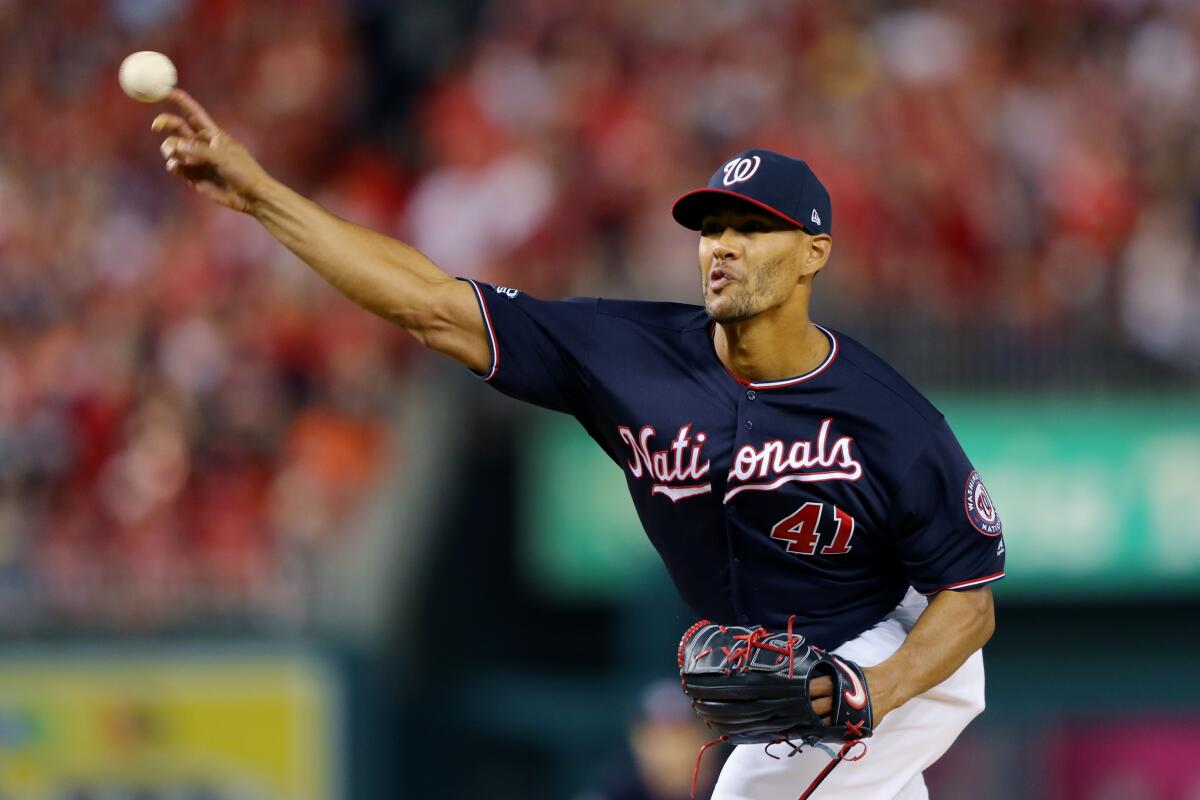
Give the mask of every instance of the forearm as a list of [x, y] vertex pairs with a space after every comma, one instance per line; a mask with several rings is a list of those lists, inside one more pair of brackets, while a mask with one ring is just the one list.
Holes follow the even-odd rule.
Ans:
[[407, 328], [419, 330], [428, 324], [429, 292], [454, 280], [412, 246], [337, 217], [279, 182], [271, 180], [259, 192], [249, 211], [271, 234], [348, 298], [369, 311]]
[[402, 242], [341, 219], [277, 181], [268, 180], [247, 210], [277, 239], [352, 302], [408, 330], [425, 346], [451, 357], [480, 372], [486, 370], [492, 356], [472, 288], [453, 278], [414, 248]]
[[919, 618], [903, 644], [895, 654], [880, 664], [867, 670], [873, 700], [883, 714], [944, 681], [960, 667], [972, 653], [981, 648], [990, 638], [994, 629], [994, 614], [990, 587], [962, 591], [943, 591], [936, 596]]

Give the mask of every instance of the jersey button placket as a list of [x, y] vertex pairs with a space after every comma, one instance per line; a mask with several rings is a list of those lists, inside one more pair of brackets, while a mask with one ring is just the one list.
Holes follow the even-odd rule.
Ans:
[[[739, 624], [750, 624], [750, 617], [745, 612], [745, 599], [742, 595], [741, 579], [744, 566], [737, 552], [741, 543], [739, 539], [739, 524], [735, 521], [737, 514], [734, 504], [730, 503], [725, 505], [729, 543], [730, 566], [735, 614]], [[754, 422], [748, 418], [749, 404], [757, 399], [757, 392], [751, 388], [747, 388], [744, 393], [744, 399], [738, 400], [738, 414], [743, 420], [744, 431], [753, 431]], [[745, 442], [745, 433], [735, 436], [733, 448], [734, 454]]]

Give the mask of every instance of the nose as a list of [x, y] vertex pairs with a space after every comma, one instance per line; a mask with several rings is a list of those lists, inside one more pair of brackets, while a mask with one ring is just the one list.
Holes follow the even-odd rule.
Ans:
[[737, 258], [738, 251], [731, 240], [732, 229], [727, 229], [715, 242], [712, 248], [712, 258], [715, 260], [731, 260]]

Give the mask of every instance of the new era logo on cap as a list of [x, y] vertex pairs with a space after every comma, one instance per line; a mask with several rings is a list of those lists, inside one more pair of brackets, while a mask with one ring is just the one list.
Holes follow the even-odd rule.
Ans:
[[812, 234], [831, 232], [831, 205], [828, 193], [806, 162], [764, 149], [751, 149], [738, 154], [727, 160], [712, 176], [706, 188], [686, 193], [676, 201], [672, 211], [674, 217], [681, 225], [698, 231], [705, 215], [733, 197], [769, 212]]

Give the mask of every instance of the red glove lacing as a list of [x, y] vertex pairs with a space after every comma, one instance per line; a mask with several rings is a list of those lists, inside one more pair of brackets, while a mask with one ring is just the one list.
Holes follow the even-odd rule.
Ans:
[[[734, 635], [734, 639], [742, 643], [731, 648], [722, 648], [727, 663], [732, 665], [724, 670], [728, 676], [735, 670], [747, 671], [755, 648], [778, 653], [781, 657], [779, 661], [785, 656], [788, 660], [788, 679], [794, 679], [794, 662], [793, 627], [795, 615], [789, 617], [787, 628], [787, 645], [783, 647], [767, 643], [768, 632], [760, 626], [754, 629], [748, 634]], [[727, 632], [727, 628], [721, 626], [721, 633]]]

